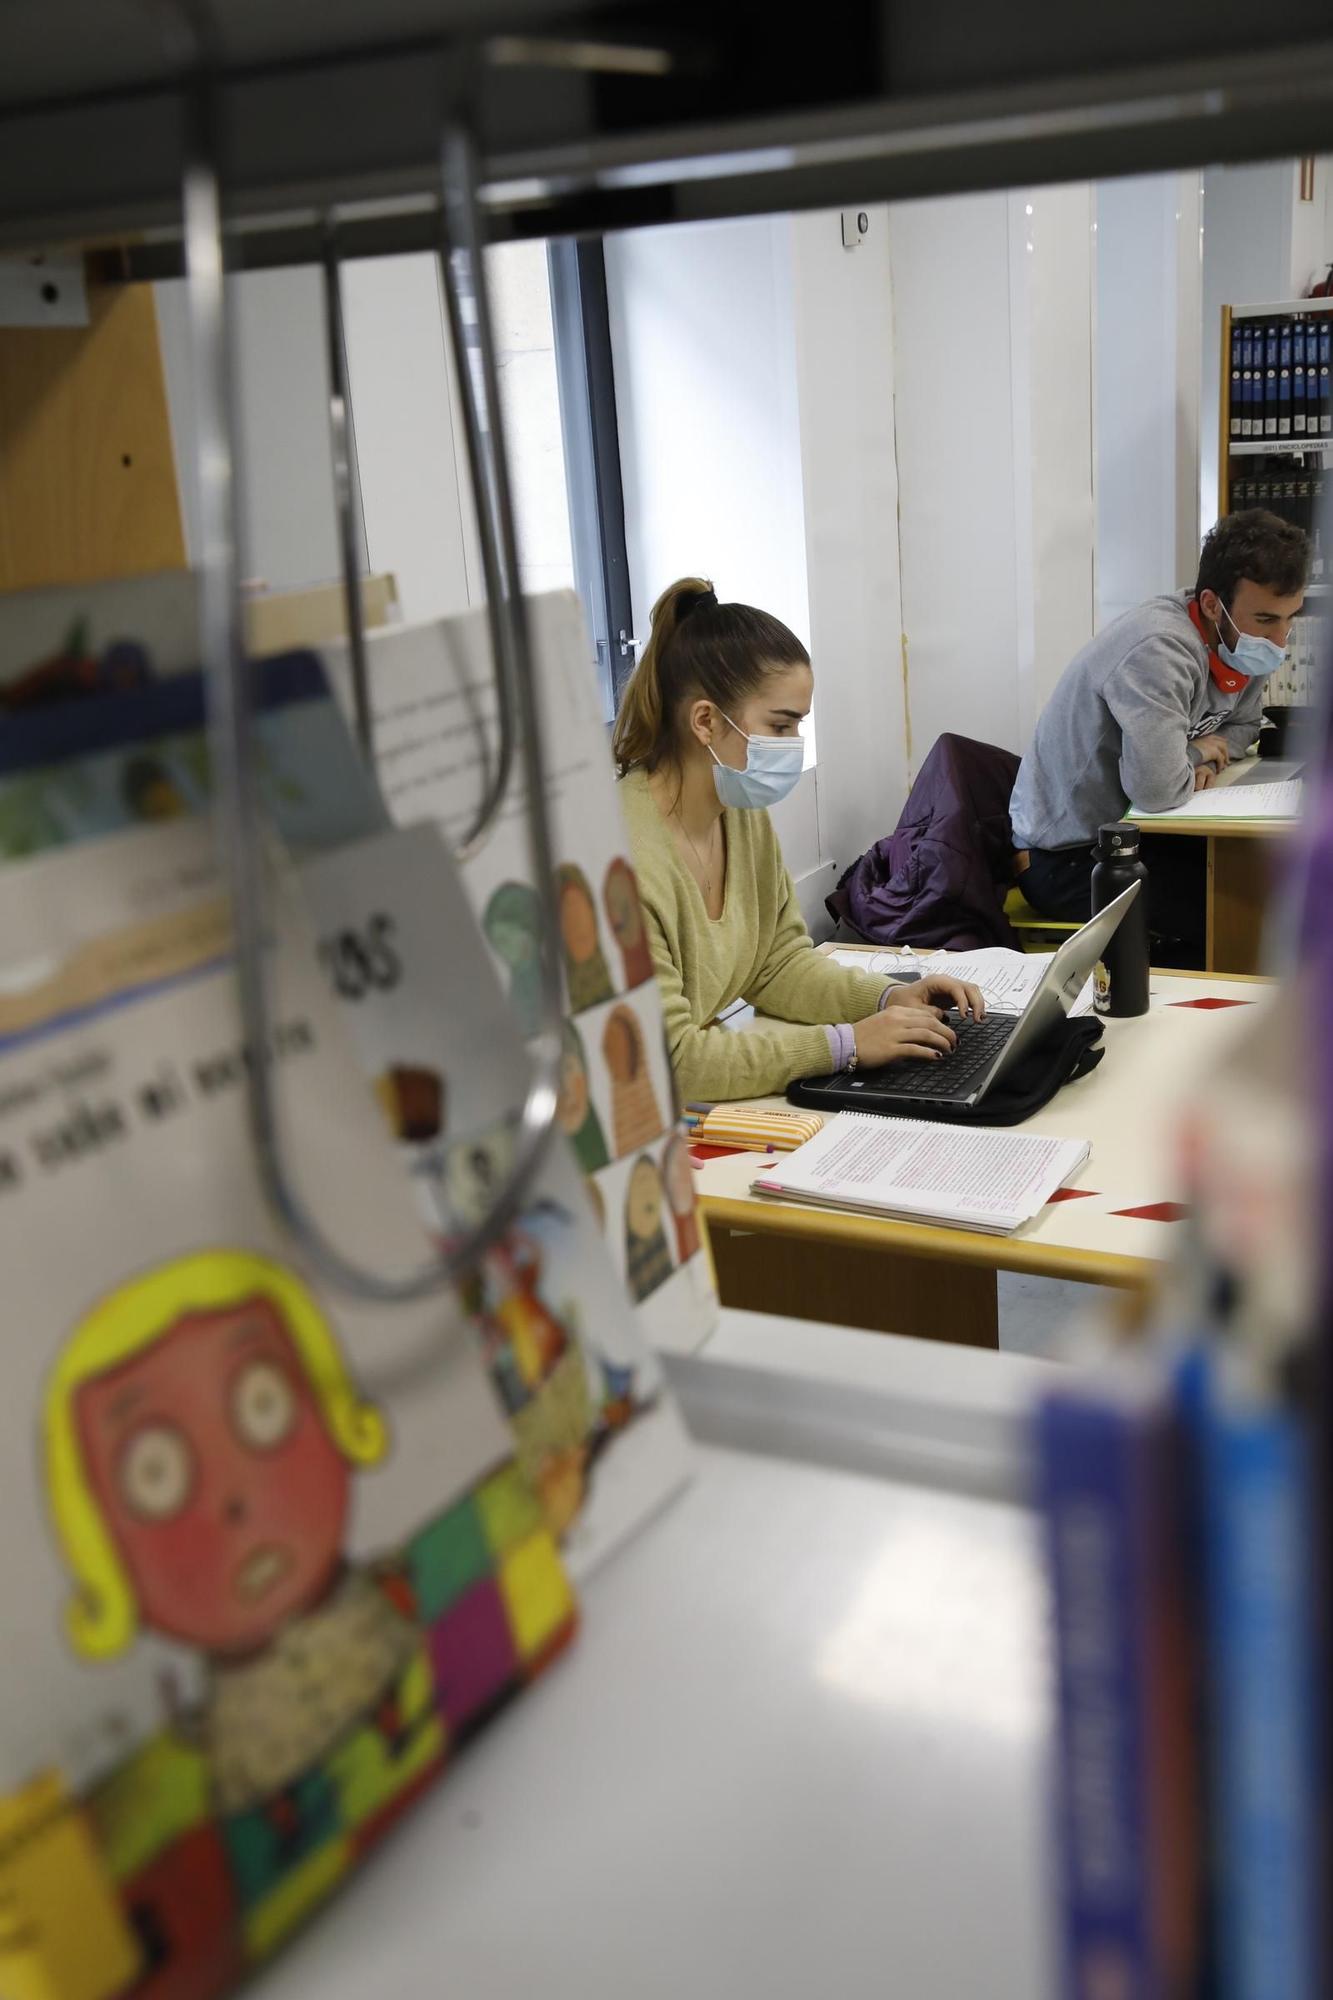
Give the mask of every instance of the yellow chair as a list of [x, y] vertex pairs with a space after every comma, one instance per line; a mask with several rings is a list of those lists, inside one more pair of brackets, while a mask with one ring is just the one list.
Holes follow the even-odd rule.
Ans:
[[1004, 914], [1019, 936], [1021, 948], [1026, 952], [1040, 952], [1055, 949], [1064, 937], [1077, 931], [1081, 926], [1077, 923], [1043, 917], [1027, 902], [1018, 887], [1009, 890], [1004, 903]]

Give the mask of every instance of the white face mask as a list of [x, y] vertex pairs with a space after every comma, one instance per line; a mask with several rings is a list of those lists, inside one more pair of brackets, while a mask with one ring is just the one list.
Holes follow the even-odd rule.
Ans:
[[1227, 619], [1236, 636], [1234, 647], [1223, 640], [1220, 623], [1218, 652], [1223, 661], [1235, 671], [1249, 678], [1263, 678], [1280, 669], [1286, 656], [1286, 649], [1261, 636], [1242, 632], [1219, 598], [1219, 610]]
[[790, 794], [799, 780], [804, 766], [804, 744], [802, 738], [773, 738], [748, 735], [719, 709], [728, 725], [745, 739], [747, 746], [746, 766], [742, 769], [736, 769], [723, 763], [711, 746], [707, 746], [715, 764], [713, 776], [718, 795], [724, 806], [754, 809], [775, 805]]

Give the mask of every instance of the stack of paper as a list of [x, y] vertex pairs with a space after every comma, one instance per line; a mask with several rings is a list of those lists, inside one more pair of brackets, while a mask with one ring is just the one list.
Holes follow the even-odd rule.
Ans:
[[928, 1122], [885, 1118], [874, 1114], [841, 1112], [829, 1121], [821, 1133], [786, 1160], [765, 1170], [751, 1183], [754, 1193], [1007, 1235], [1028, 1222], [1089, 1158], [1089, 1142], [986, 1128], [970, 1129]]
[[[989, 1011], [1017, 1015], [1023, 1011], [1046, 970], [1051, 954], [1027, 954], [1000, 947], [990, 947], [968, 952], [941, 952], [837, 950], [831, 954], [835, 963], [901, 980], [934, 975], [944, 975], [979, 986]], [[1069, 1012], [1071, 1018], [1093, 1012], [1092, 984], [1090, 979]]]
[[1298, 778], [1283, 781], [1215, 786], [1196, 792], [1181, 805], [1164, 813], [1149, 813], [1135, 809], [1127, 816], [1134, 821], [1167, 818], [1174, 820], [1198, 819], [1287, 820], [1300, 818], [1304, 786]]

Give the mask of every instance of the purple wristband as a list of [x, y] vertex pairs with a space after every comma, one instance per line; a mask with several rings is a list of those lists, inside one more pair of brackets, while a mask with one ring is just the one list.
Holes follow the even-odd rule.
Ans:
[[892, 995], [897, 989], [895, 983], [891, 982], [885, 986], [877, 1003], [876, 1011], [883, 1011], [887, 1006]]
[[826, 1025], [832, 1071], [838, 1073], [847, 1069], [855, 1052], [854, 1030], [850, 1024]]

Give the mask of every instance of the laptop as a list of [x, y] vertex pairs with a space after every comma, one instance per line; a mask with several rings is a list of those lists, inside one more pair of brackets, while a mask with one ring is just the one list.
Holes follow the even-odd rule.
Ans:
[[831, 1112], [846, 1109], [912, 1117], [930, 1117], [932, 1104], [966, 1107], [976, 1106], [1043, 1036], [1069, 1014], [1105, 948], [1142, 886], [1136, 882], [1061, 946], [1049, 959], [1044, 975], [1019, 1016], [990, 1014], [980, 1023], [951, 1021], [959, 1039], [954, 1052], [937, 1062], [905, 1060], [881, 1067], [799, 1080], [788, 1086], [787, 1098], [794, 1103]]
[[1269, 758], [1259, 760], [1248, 770], [1232, 781], [1233, 787], [1291, 781], [1303, 778], [1305, 767], [1303, 760], [1288, 758]]

